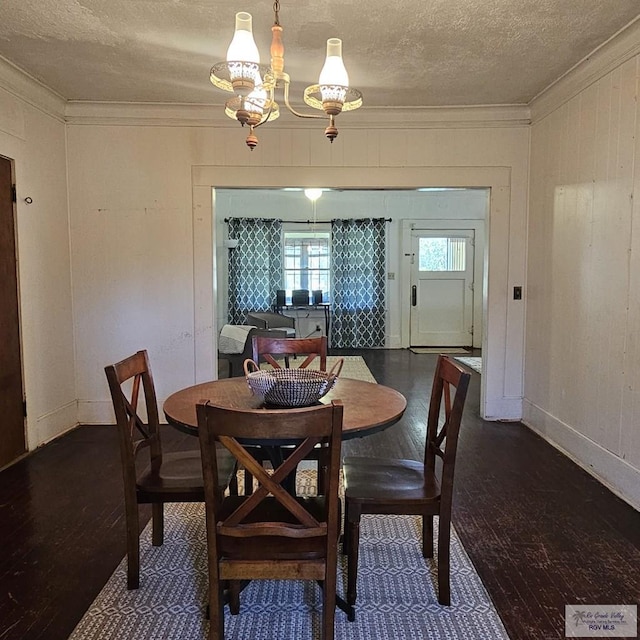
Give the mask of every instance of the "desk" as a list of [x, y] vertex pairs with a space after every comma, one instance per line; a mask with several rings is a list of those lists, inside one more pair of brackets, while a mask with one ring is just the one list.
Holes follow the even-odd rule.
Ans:
[[273, 310], [278, 313], [281, 313], [285, 310], [289, 310], [293, 311], [300, 310], [308, 311], [315, 310], [322, 310], [324, 314], [325, 326], [325, 334], [329, 341], [329, 336], [331, 321], [331, 303], [321, 303], [319, 304], [296, 304], [274, 305]]
[[[326, 404], [335, 399], [340, 399], [344, 405], [343, 424], [343, 439], [347, 439], [364, 436], [384, 429], [396, 423], [402, 416], [406, 408], [406, 400], [402, 394], [395, 390], [379, 384], [346, 378], [339, 378], [332, 390], [319, 401]], [[208, 382], [192, 386], [178, 391], [167, 398], [163, 406], [164, 413], [169, 424], [188, 434], [197, 435], [196, 403], [208, 400], [213, 404], [228, 408], [259, 411], [279, 411], [285, 413], [289, 410], [285, 408], [266, 408], [260, 399], [252, 394], [244, 377], [237, 377]]]

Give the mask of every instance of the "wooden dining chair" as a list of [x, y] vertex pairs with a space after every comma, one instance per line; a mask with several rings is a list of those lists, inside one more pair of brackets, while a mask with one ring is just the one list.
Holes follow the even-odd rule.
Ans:
[[[322, 583], [321, 640], [333, 640], [336, 596], [337, 549], [340, 526], [340, 502], [338, 494], [343, 408], [338, 400], [329, 405], [318, 405], [306, 408], [253, 411], [236, 410], [203, 403], [197, 404], [197, 417], [204, 472], [208, 559], [210, 627], [208, 640], [224, 640], [223, 589], [228, 585], [231, 596], [230, 611], [235, 614], [240, 611], [239, 582], [252, 579], [315, 580]], [[317, 444], [325, 444], [329, 453], [325, 486], [319, 486], [316, 497], [297, 497], [286, 490], [282, 483], [299, 462]], [[219, 472], [215, 448], [218, 442], [228, 449], [241, 465], [249, 469], [258, 482], [258, 489], [250, 496], [221, 495], [216, 486], [216, 479]], [[242, 442], [247, 438], [268, 442], [293, 442], [294, 450], [272, 474], [261, 466]]]
[[[138, 505], [149, 502], [152, 506], [152, 545], [162, 546], [164, 534], [163, 506], [165, 502], [204, 502], [204, 489], [200, 449], [163, 454], [161, 442], [156, 395], [147, 352], [143, 350], [117, 363], [106, 366], [105, 371], [108, 382], [117, 424], [124, 487], [127, 552], [127, 589], [138, 589], [140, 572], [139, 547], [140, 524]], [[220, 475], [216, 485], [218, 492], [226, 489], [235, 470], [235, 459], [226, 450], [220, 449], [217, 467]], [[139, 413], [139, 406], [145, 406], [146, 420]], [[142, 458], [144, 449], [148, 455], [146, 467]]]
[[227, 365], [227, 373], [226, 377], [237, 377], [244, 376], [244, 371], [243, 367], [245, 360], [252, 357], [253, 342], [252, 340], [253, 336], [267, 336], [273, 338], [286, 338], [287, 334], [284, 330], [270, 329], [262, 329], [253, 327], [247, 332], [245, 344], [243, 350], [239, 353], [234, 353], [224, 352], [218, 349], [218, 358], [219, 362], [226, 361]]
[[[257, 334], [252, 337], [253, 349], [252, 353], [254, 362], [259, 364], [265, 362], [277, 369], [283, 368], [282, 363], [289, 369], [291, 357], [305, 356], [304, 360], [297, 366], [300, 368], [306, 368], [313, 363], [315, 368], [323, 372], [327, 370], [327, 353], [328, 349], [326, 336], [321, 336], [306, 338], [293, 338], [271, 337]], [[322, 482], [324, 472], [321, 460], [322, 452], [320, 448], [316, 448], [307, 455], [306, 460], [317, 460], [319, 481]], [[271, 462], [271, 458], [265, 449], [256, 446], [253, 450], [255, 458], [263, 463], [267, 461]], [[253, 480], [249, 471], [245, 470], [244, 475], [244, 489], [247, 496], [253, 489]], [[295, 482], [295, 469], [289, 482]]]
[[[433, 535], [433, 516], [439, 516], [438, 553], [437, 565], [439, 602], [444, 605], [450, 605], [450, 530], [454, 472], [459, 429], [471, 374], [446, 356], [439, 355], [432, 387], [428, 414], [424, 461], [379, 458], [347, 457], [343, 460], [343, 474], [345, 497], [345, 527], [344, 550], [347, 555], [347, 604], [355, 606], [356, 596], [360, 521], [362, 514], [422, 515], [422, 548], [424, 558], [432, 558], [434, 554]], [[444, 404], [444, 420], [441, 425], [441, 410]], [[436, 466], [436, 458], [442, 461]]]
[[307, 356], [299, 365], [299, 368], [308, 368], [316, 359], [320, 360], [313, 366], [321, 371], [326, 371], [327, 355], [327, 337], [323, 336], [304, 338], [276, 338], [254, 335], [252, 339], [253, 347], [253, 360], [257, 363], [266, 362], [275, 368], [283, 368], [280, 359], [284, 359], [285, 367], [289, 367], [291, 357]]

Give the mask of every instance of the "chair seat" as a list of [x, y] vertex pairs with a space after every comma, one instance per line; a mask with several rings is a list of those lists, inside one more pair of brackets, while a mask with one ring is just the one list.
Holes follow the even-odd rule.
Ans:
[[345, 492], [345, 497], [350, 500], [364, 503], [389, 504], [396, 505], [400, 502], [422, 504], [438, 501], [440, 494], [440, 486], [436, 476], [425, 476], [423, 463], [411, 460], [361, 457], [345, 457], [342, 464]]
[[[198, 497], [196, 501], [204, 501], [204, 494], [201, 455], [199, 450], [171, 453], [164, 453], [162, 457], [162, 463], [158, 471], [152, 471], [150, 467], [144, 470], [138, 479], [137, 486], [139, 491], [151, 494], [183, 494], [187, 492], [202, 492], [202, 497]], [[235, 459], [226, 451], [220, 449], [217, 453], [219, 476], [219, 487], [226, 487], [235, 470]]]

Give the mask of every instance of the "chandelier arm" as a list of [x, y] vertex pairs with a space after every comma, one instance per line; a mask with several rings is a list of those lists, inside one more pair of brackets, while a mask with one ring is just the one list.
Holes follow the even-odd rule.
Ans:
[[269, 121], [269, 118], [273, 110], [273, 106], [271, 106], [266, 114], [263, 114], [262, 118], [259, 123], [253, 125], [254, 129], [260, 126]]
[[328, 117], [326, 115], [316, 114], [307, 114], [301, 113], [297, 111], [290, 105], [289, 98], [289, 87], [290, 83], [288, 78], [283, 78], [284, 90], [284, 103], [288, 110], [294, 115], [301, 118], [314, 119], [325, 119]]

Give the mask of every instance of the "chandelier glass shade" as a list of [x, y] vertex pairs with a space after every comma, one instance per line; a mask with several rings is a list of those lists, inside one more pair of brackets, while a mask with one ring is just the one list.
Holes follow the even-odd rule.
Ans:
[[274, 1], [275, 20], [272, 28], [271, 65], [261, 64], [259, 51], [253, 38], [251, 13], [237, 12], [235, 33], [227, 51], [227, 61], [217, 63], [211, 68], [210, 79], [215, 87], [234, 94], [225, 104], [226, 115], [250, 127], [246, 142], [252, 151], [259, 142], [254, 129], [279, 117], [280, 109], [275, 99], [275, 90], [281, 90], [285, 108], [294, 115], [301, 118], [329, 119], [324, 135], [332, 142], [338, 134], [334, 118], [342, 112], [357, 109], [362, 105], [362, 93], [349, 86], [349, 77], [342, 58], [342, 41], [337, 38], [328, 38], [326, 59], [317, 84], [306, 87], [303, 96], [304, 102], [311, 107], [324, 113], [300, 113], [291, 106], [289, 99], [290, 77], [284, 70], [284, 46], [282, 40], [283, 29], [279, 22], [279, 0]]

